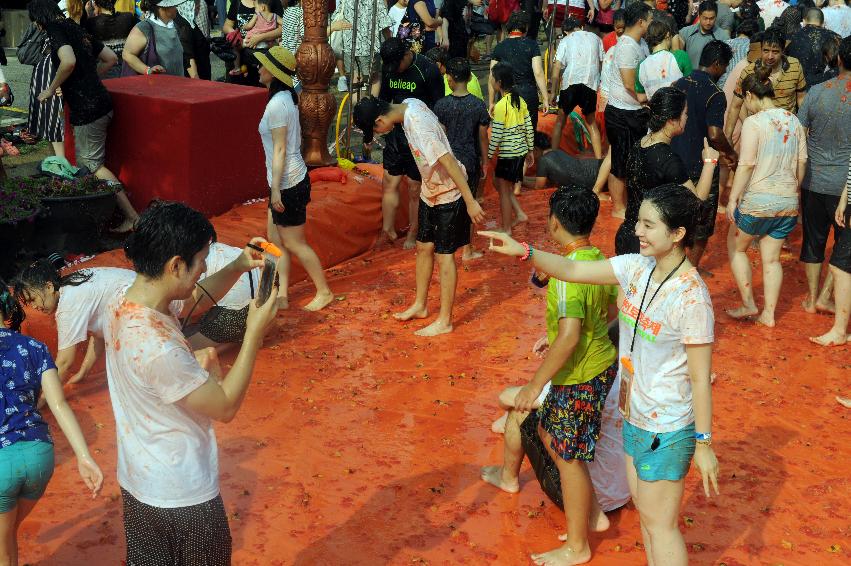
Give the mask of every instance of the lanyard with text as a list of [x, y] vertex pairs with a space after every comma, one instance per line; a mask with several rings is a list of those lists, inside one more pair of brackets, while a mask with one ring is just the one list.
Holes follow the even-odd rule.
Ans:
[[[636, 337], [641, 318], [645, 298], [656, 267], [655, 266], [651, 272], [646, 285], [635, 320], [634, 330], [630, 348], [629, 355], [621, 357], [621, 363], [622, 367], [619, 397], [619, 409], [625, 418], [629, 419], [631, 391], [634, 379], [634, 368], [632, 357]], [[680, 263], [671, 271], [668, 274], [659, 285], [650, 299], [647, 304], [648, 310], [650, 305], [664, 285], [682, 265], [687, 258], [684, 256]]]

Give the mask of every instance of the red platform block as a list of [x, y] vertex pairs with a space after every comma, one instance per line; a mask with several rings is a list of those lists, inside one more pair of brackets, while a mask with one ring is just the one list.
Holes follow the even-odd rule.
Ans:
[[[108, 131], [106, 165], [126, 186], [132, 203], [140, 212], [155, 198], [184, 202], [209, 216], [223, 213], [235, 205], [268, 194], [263, 149], [257, 129], [268, 99], [265, 89], [163, 75], [153, 75], [104, 80], [112, 98], [115, 114]], [[66, 152], [73, 158], [73, 132], [66, 122]]]

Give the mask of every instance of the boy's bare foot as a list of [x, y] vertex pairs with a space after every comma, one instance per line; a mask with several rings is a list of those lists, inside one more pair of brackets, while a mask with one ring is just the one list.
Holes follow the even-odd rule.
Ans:
[[767, 315], [764, 310], [756, 320], [757, 324], [765, 326], [769, 328], [773, 328], [776, 324], [775, 319], [773, 315]]
[[393, 314], [393, 316], [396, 320], [403, 321], [408, 321], [414, 319], [423, 319], [429, 316], [427, 308], [414, 304], [406, 310], [402, 312]]
[[848, 339], [846, 334], [836, 332], [832, 329], [819, 337], [810, 337], [810, 341], [821, 346], [840, 346], [845, 345]]
[[522, 223], [528, 222], [528, 217], [526, 214], [522, 214], [517, 216], [512, 223], [512, 227], [516, 226]]
[[279, 296], [277, 299], [277, 308], [280, 310], [284, 310], [288, 309], [289, 305], [288, 298], [287, 296]]
[[514, 189], [514, 195], [516, 196], [520, 196], [521, 192], [521, 188], [519, 184], [515, 184]]
[[732, 318], [737, 320], [752, 317], [760, 313], [758, 309], [755, 305], [751, 306], [744, 306], [734, 309], [725, 309], [726, 314]]
[[836, 396], [836, 401], [843, 406], [847, 408], [851, 408], [851, 398], [845, 398], [838, 396]]
[[315, 312], [324, 308], [330, 304], [334, 299], [334, 294], [329, 291], [321, 293], [317, 293], [315, 297], [306, 305], [303, 308], [308, 311]]
[[825, 312], [835, 314], [835, 305], [832, 301], [825, 303], [818, 300], [812, 300], [809, 296], [802, 301], [802, 308], [807, 312], [811, 314], [816, 314], [820, 312]]
[[423, 337], [431, 337], [453, 332], [453, 326], [440, 320], [436, 320], [429, 325], [415, 332], [415, 335]]
[[592, 513], [589, 519], [589, 530], [592, 532], [603, 532], [609, 529], [611, 523], [605, 513], [596, 506], [593, 506], [598, 509], [596, 516]]
[[505, 479], [502, 466], [486, 466], [481, 469], [481, 479], [490, 484], [508, 493], [518, 493], [520, 488], [519, 482], [519, 478], [509, 479]]
[[493, 422], [491, 428], [492, 432], [499, 434], [504, 434], [508, 414], [506, 411], [503, 415]]
[[531, 555], [531, 559], [536, 565], [543, 566], [570, 566], [587, 563], [591, 558], [591, 551], [587, 544], [584, 549], [577, 551], [565, 544], [563, 546], [545, 553]]
[[386, 246], [392, 246], [398, 236], [395, 231], [387, 232], [382, 229], [379, 234], [374, 247], [378, 248]]
[[469, 245], [464, 247], [461, 258], [463, 262], [471, 261], [473, 260], [480, 259], [484, 256], [483, 252], [474, 249], [472, 246]]
[[405, 240], [403, 244], [403, 249], [408, 250], [414, 249], [416, 246], [416, 235], [413, 236], [413, 237], [409, 235]]

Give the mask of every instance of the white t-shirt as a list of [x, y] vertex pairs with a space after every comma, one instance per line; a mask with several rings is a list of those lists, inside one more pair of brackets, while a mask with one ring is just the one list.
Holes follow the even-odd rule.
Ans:
[[639, 81], [644, 89], [647, 97], [651, 98], [656, 91], [663, 87], [672, 85], [674, 82], [683, 76], [676, 59], [670, 51], [664, 50], [652, 54], [641, 62], [639, 70]]
[[[446, 134], [436, 115], [421, 100], [410, 98], [403, 101], [407, 108], [404, 119], [403, 126], [413, 156], [422, 177], [421, 200], [429, 206], [433, 206], [453, 202], [461, 198], [461, 193], [443, 165], [437, 161], [444, 155], [451, 154], [451, 148]], [[464, 166], [458, 161], [459, 168], [466, 174]]]
[[88, 281], [77, 286], [64, 286], [60, 288], [60, 295], [55, 316], [57, 326], [59, 351], [66, 349], [86, 340], [90, 334], [99, 337], [104, 337], [103, 318], [108, 303], [118, 296], [123, 296], [135, 279], [137, 273], [126, 269], [106, 267], [99, 267], [85, 270], [92, 275]]
[[824, 27], [838, 34], [843, 38], [848, 37], [851, 33], [851, 7], [847, 6], [830, 6], [822, 8], [824, 20]]
[[770, 28], [775, 18], [781, 15], [784, 10], [790, 5], [782, 0], [759, 0], [756, 2], [761, 11], [759, 15], [763, 20], [765, 28], [766, 29]]
[[620, 37], [618, 42], [611, 50], [613, 54], [611, 63], [605, 66], [605, 70], [602, 78], [608, 97], [608, 103], [616, 108], [624, 110], [640, 110], [642, 107], [632, 95], [625, 89], [619, 69], [636, 69], [646, 55], [640, 44], [625, 34]]
[[392, 36], [396, 37], [399, 27], [407, 11], [407, 7], [401, 7], [394, 4], [388, 11], [388, 15], [391, 23], [390, 30]]
[[107, 374], [111, 401], [116, 421], [118, 460], [117, 472], [119, 485], [141, 502], [158, 508], [171, 508], [195, 505], [209, 501], [219, 495], [217, 444], [210, 418], [183, 409], [177, 402], [204, 384], [208, 378], [208, 372], [200, 367], [182, 333], [177, 318], [118, 298], [108, 304], [104, 330]]
[[[710, 296], [707, 288], [695, 269], [691, 269], [665, 283], [654, 299], [649, 302], [658, 288], [658, 283], [648, 280], [655, 265], [655, 258], [632, 254], [610, 257], [610, 263], [625, 296], [619, 312], [620, 330], [619, 357], [629, 356], [638, 310], [646, 287], [647, 291], [631, 358], [635, 370], [630, 398], [630, 423], [647, 431], [661, 433], [676, 431], [694, 422], [691, 382], [687, 365], [686, 345], [714, 343], [714, 316]], [[618, 373], [623, 374], [622, 362]]]
[[[256, 294], [259, 284], [262, 271], [258, 267], [253, 270], [242, 274], [230, 291], [218, 302], [218, 306], [229, 309], [240, 310], [251, 302], [251, 287], [252, 283]], [[210, 244], [209, 252], [206, 259], [207, 269], [201, 278], [199, 283], [221, 270], [242, 254], [242, 249], [216, 242]], [[253, 281], [249, 283], [249, 272]]]
[[561, 90], [565, 90], [570, 86], [576, 84], [584, 84], [596, 92], [600, 82], [600, 68], [604, 55], [602, 40], [594, 33], [579, 30], [572, 33], [560, 41], [556, 54], [556, 58], [565, 69], [562, 77]]
[[287, 127], [285, 164], [280, 189], [284, 190], [292, 187], [302, 181], [307, 173], [307, 168], [301, 154], [301, 130], [298, 111], [290, 93], [285, 91], [277, 93], [268, 103], [258, 128], [264, 149], [267, 174], [267, 183], [271, 188], [273, 171], [272, 166], [274, 147], [271, 130], [282, 127]]

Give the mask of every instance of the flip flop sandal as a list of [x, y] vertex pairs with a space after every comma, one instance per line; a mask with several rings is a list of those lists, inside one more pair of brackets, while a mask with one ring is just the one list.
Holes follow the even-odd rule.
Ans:
[[27, 145], [33, 145], [37, 143], [38, 139], [33, 135], [25, 128], [18, 128], [12, 132], [19, 138], [21, 142]]

